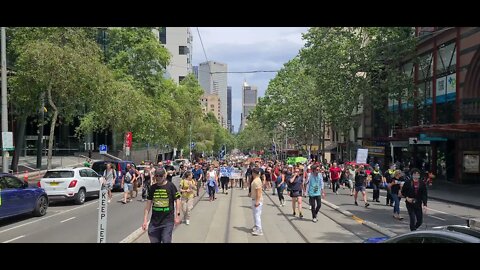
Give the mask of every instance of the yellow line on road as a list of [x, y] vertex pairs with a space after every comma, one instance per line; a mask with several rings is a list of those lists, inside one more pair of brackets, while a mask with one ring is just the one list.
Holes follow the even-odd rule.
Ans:
[[364, 220], [354, 215], [353, 214], [352, 218], [359, 223], [362, 224]]

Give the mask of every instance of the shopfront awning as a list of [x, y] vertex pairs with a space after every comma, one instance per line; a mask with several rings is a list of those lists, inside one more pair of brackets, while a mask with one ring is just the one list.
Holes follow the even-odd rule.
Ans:
[[480, 123], [463, 123], [461, 124], [437, 124], [429, 125], [415, 126], [402, 129], [398, 130], [397, 133], [405, 133], [409, 134], [414, 133], [480, 133]]

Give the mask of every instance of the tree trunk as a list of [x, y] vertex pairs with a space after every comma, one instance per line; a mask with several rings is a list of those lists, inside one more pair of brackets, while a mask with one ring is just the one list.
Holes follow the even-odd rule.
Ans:
[[51, 87], [49, 87], [47, 91], [49, 104], [52, 108], [54, 113], [52, 119], [50, 128], [50, 132], [48, 146], [48, 148], [47, 169], [52, 169], [52, 154], [54, 137], [55, 125], [57, 120], [58, 114], [58, 110], [56, 106], [53, 101], [51, 93]]
[[36, 145], [37, 151], [37, 156], [36, 167], [37, 169], [41, 169], [42, 163], [43, 146], [44, 126], [44, 102], [45, 92], [42, 92], [40, 98], [40, 106], [38, 114], [38, 119], [39, 123], [38, 130], [37, 147]]
[[18, 167], [19, 157], [20, 157], [23, 146], [25, 134], [26, 124], [26, 120], [27, 122], [26, 116], [22, 115], [22, 116], [18, 118], [18, 120], [16, 128], [15, 145], [15, 149], [12, 161], [11, 166], [12, 171], [18, 171]]

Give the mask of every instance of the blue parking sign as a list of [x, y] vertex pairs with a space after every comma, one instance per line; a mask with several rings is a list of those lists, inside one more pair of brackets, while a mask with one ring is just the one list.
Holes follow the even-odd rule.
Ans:
[[99, 144], [99, 148], [100, 154], [106, 154], [108, 149], [107, 146], [108, 145], [102, 145], [104, 144], [100, 145]]

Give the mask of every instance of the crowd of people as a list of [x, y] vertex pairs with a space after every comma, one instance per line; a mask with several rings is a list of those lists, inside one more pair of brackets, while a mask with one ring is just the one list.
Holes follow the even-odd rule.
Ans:
[[[215, 202], [219, 193], [228, 194], [230, 188], [238, 188], [247, 192], [252, 201], [252, 211], [254, 222], [252, 235], [262, 235], [261, 215], [263, 206], [263, 193], [272, 191], [272, 195], [277, 196], [281, 207], [285, 207], [285, 196], [290, 196], [292, 215], [304, 219], [302, 204], [305, 197], [311, 213], [311, 221], [317, 223], [322, 200], [326, 196], [325, 188], [332, 189], [333, 195], [338, 195], [340, 190], [348, 189], [349, 195], [353, 197], [352, 203], [358, 206], [358, 193], [361, 193], [364, 207], [368, 208], [372, 202], [380, 203], [380, 189], [386, 189], [387, 193], [385, 205], [393, 208], [393, 218], [399, 220], [404, 219], [400, 214], [400, 202], [404, 197], [410, 221], [410, 230], [415, 230], [420, 227], [423, 221], [423, 214], [426, 210], [428, 177], [421, 179], [422, 173], [417, 169], [402, 171], [393, 164], [383, 173], [377, 163], [373, 168], [350, 163], [342, 164], [324, 164], [313, 161], [303, 164], [287, 164], [280, 161], [263, 160], [250, 163], [230, 162], [207, 162], [191, 164], [183, 164], [184, 168], [178, 188], [172, 182], [175, 171], [170, 162], [154, 164], [148, 162], [142, 172], [128, 164], [125, 172], [121, 172], [121, 186], [124, 191], [123, 204], [128, 203], [138, 195], [137, 189], [141, 188], [142, 201], [146, 201], [143, 229], [147, 230], [148, 216], [152, 211], [148, 231], [151, 242], [170, 242], [174, 225], [182, 223], [189, 225], [194, 198], [200, 195], [200, 189], [207, 190], [209, 202]], [[109, 192], [109, 203], [111, 199], [111, 189], [117, 174], [110, 163], [105, 171], [104, 175]], [[367, 186], [373, 188], [373, 199], [369, 200], [366, 190]], [[179, 219], [183, 210], [183, 221]]]

